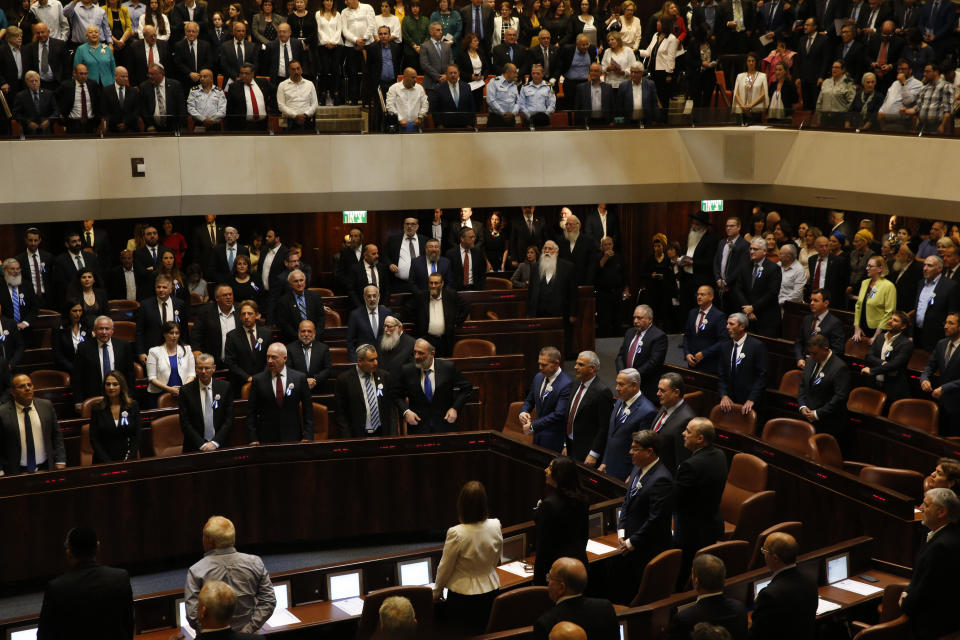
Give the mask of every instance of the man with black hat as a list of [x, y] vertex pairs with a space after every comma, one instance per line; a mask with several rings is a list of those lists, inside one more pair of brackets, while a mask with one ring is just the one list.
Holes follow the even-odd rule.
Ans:
[[680, 278], [681, 285], [680, 298], [681, 309], [684, 313], [696, 304], [696, 290], [703, 285], [713, 284], [713, 265], [714, 257], [717, 247], [717, 240], [709, 231], [711, 225], [710, 216], [705, 212], [699, 211], [690, 215], [691, 221], [685, 251], [680, 257], [680, 265], [681, 269]]

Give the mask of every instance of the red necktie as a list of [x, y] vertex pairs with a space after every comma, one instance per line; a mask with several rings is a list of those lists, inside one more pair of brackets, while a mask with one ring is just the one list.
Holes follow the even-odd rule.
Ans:
[[281, 376], [277, 374], [276, 381], [276, 399], [278, 406], [282, 406], [283, 402], [283, 388]]
[[256, 344], [254, 336], [254, 333], [252, 329], [248, 329], [248, 333], [251, 350], [251, 351], [255, 351], [256, 349]]
[[820, 288], [820, 281], [821, 265], [823, 261], [823, 258], [818, 258], [817, 266], [816, 267], [814, 277], [813, 289]]
[[259, 110], [258, 105], [254, 91], [252, 85], [249, 85], [249, 89], [251, 101], [253, 115], [254, 119], [259, 117]]
[[584, 390], [584, 385], [581, 383], [569, 412], [567, 422], [567, 436], [570, 437], [573, 429], [573, 424], [582, 394]]
[[154, 64], [154, 55], [153, 48], [152, 46], [148, 46], [148, 67]]
[[636, 356], [639, 342], [640, 340], [640, 333], [638, 332], [635, 337], [630, 346], [628, 353], [629, 358], [626, 363], [628, 367], [633, 367], [633, 361]]
[[160, 305], [162, 313], [162, 322], [165, 323], [167, 322], [167, 310], [166, 303], [161, 301]]
[[704, 312], [701, 310], [698, 316], [697, 324], [695, 330], [696, 333], [699, 333], [704, 316]]
[[661, 429], [665, 420], [667, 414], [666, 411], [662, 411], [660, 416], [655, 425], [654, 430], [656, 433]]
[[88, 113], [86, 91], [86, 86], [81, 84], [81, 121], [85, 123], [88, 118]]
[[463, 264], [463, 283], [464, 287], [469, 286], [470, 268], [470, 251], [466, 249], [464, 253]]
[[815, 334], [817, 332], [817, 328], [819, 320], [819, 317], [815, 316], [812, 325], [811, 330], [811, 334]]

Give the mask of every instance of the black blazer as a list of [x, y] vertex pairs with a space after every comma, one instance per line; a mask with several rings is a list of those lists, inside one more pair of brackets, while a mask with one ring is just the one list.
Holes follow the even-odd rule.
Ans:
[[[135, 348], [137, 354], [146, 354], [150, 348], [163, 344], [163, 338], [161, 330], [163, 322], [159, 307], [159, 303], [157, 297], [150, 297], [142, 301], [136, 323]], [[187, 313], [188, 309], [181, 299], [171, 295], [168, 300], [172, 302], [173, 317], [168, 316], [167, 321], [177, 321], [181, 328], [180, 344], [189, 344], [189, 330]]]
[[723, 535], [724, 527], [719, 507], [726, 480], [728, 469], [725, 455], [721, 450], [713, 446], [707, 446], [693, 452], [689, 458], [678, 465], [676, 480], [676, 521], [675, 540], [677, 545], [685, 550], [693, 552], [716, 542]]
[[[235, 80], [239, 77], [240, 67], [240, 63], [237, 58], [237, 49], [235, 39], [231, 38], [220, 45], [219, 56], [218, 60], [219, 62], [220, 71], [226, 78]], [[248, 41], [243, 41], [243, 62], [253, 65], [255, 74], [257, 74], [260, 46]]]
[[736, 599], [730, 598], [721, 593], [702, 597], [699, 601], [680, 607], [670, 624], [668, 631], [668, 640], [689, 640], [694, 626], [698, 623], [705, 622], [726, 628], [730, 633], [733, 640], [747, 640], [747, 614], [745, 605]]
[[[452, 338], [455, 332], [465, 321], [469, 313], [469, 306], [459, 294], [453, 288], [443, 290], [441, 298], [444, 320], [444, 335], [437, 337]], [[411, 295], [406, 302], [405, 317], [413, 320], [414, 326], [413, 336], [417, 338], [424, 338], [428, 335], [430, 302], [430, 291], [418, 291]]]
[[798, 406], [808, 408], [817, 412], [817, 423], [827, 430], [839, 430], [846, 427], [846, 404], [850, 386], [850, 370], [837, 354], [833, 354], [825, 364], [821, 372], [814, 378], [814, 372], [818, 365], [812, 358], [808, 359], [801, 379], [798, 397]]
[[[73, 345], [70, 329], [61, 327], [54, 331], [52, 343], [52, 350], [57, 369], [73, 374], [74, 364], [76, 357], [76, 351]], [[84, 328], [81, 329], [85, 341], [94, 339], [92, 332]]]
[[[204, 420], [200, 395], [201, 387], [200, 382], [196, 379], [181, 388], [179, 396], [179, 409], [180, 425], [183, 432], [183, 453], [199, 451], [201, 446], [206, 444]], [[214, 435], [212, 439], [220, 448], [229, 445], [229, 433], [232, 427], [233, 421], [234, 395], [229, 382], [214, 378], [212, 382], [214, 403], [213, 414]]]
[[730, 287], [735, 281], [736, 277], [743, 265], [749, 262], [749, 243], [741, 236], [737, 236], [727, 260], [726, 269], [723, 273], [721, 269], [722, 265], [723, 249], [727, 242], [726, 238], [720, 239], [713, 259], [713, 276], [714, 280], [724, 280]]
[[[218, 366], [222, 364], [225, 354], [220, 351], [225, 350], [219, 317], [219, 308], [216, 302], [210, 302], [200, 307], [196, 313], [190, 342], [192, 349], [213, 355]], [[230, 312], [234, 315], [235, 326], [240, 326], [240, 321], [235, 309]]]
[[[576, 116], [579, 122], [593, 118], [592, 112], [591, 83], [587, 81], [579, 84], [576, 89], [575, 104]], [[613, 87], [605, 82], [601, 82], [601, 117], [603, 121], [608, 123], [612, 122], [616, 104]]]
[[[191, 21], [188, 10], [183, 2], [177, 2], [174, 6], [169, 15], [171, 31], [171, 41], [177, 43], [185, 38], [184, 27], [186, 22]], [[212, 30], [210, 26], [210, 22], [206, 3], [200, 2], [196, 2], [194, 8], [194, 15], [192, 21], [197, 23], [200, 31], [199, 39], [206, 40], [208, 31]]]
[[[603, 235], [603, 225], [598, 210], [594, 208], [586, 215], [583, 228], [584, 233], [594, 239], [598, 247]], [[615, 246], [619, 247], [619, 217], [616, 211], [608, 207], [606, 216], [607, 218], [607, 235], [613, 238]]]
[[[831, 304], [841, 307], [846, 299], [845, 288], [849, 285], [850, 273], [850, 261], [843, 256], [830, 256], [826, 261], [826, 274], [824, 278], [824, 288], [830, 292]], [[819, 255], [812, 255], [808, 262], [808, 280], [805, 286], [805, 299], [809, 299], [812, 290], [817, 288], [814, 283], [814, 277], [819, 259]]]
[[570, 261], [574, 267], [575, 279], [578, 285], [593, 285], [595, 280], [595, 274], [599, 264], [599, 240], [585, 233], [581, 233], [571, 253], [569, 242], [565, 238], [558, 241], [559, 248], [558, 259]]
[[[808, 83], [816, 82], [820, 78], [825, 78], [828, 74], [832, 62], [831, 58], [832, 48], [829, 43], [829, 38], [822, 34], [817, 34], [810, 48], [809, 54], [806, 50], [807, 37], [801, 33], [797, 47], [797, 54], [794, 66], [795, 72], [794, 77]], [[832, 18], [829, 22], [829, 29], [833, 29]], [[826, 22], [821, 28], [828, 29]], [[836, 4], [837, 0], [833, 0], [832, 4]]]
[[122, 106], [119, 102], [117, 87], [114, 83], [103, 88], [101, 97], [102, 115], [106, 120], [110, 130], [116, 132], [119, 124], [124, 124], [126, 132], [137, 132], [140, 128], [138, 120], [140, 116], [140, 97], [139, 88], [132, 86], [126, 87], [124, 91], [124, 101]]
[[[18, 75], [18, 69], [9, 44], [5, 42], [0, 48], [0, 83], [10, 85], [10, 95], [15, 95], [24, 87], [23, 74], [27, 71], [24, 67]], [[21, 67], [23, 67], [22, 63], [23, 53], [21, 48]]]
[[[93, 408], [90, 420], [90, 441], [94, 450], [93, 463], [119, 462], [138, 459], [140, 454], [141, 423], [139, 407], [136, 401], [132, 400], [130, 406], [124, 410], [128, 415], [124, 417], [122, 413], [118, 423], [114, 421], [112, 413], [109, 407], [105, 409]], [[128, 424], [122, 424], [125, 419]]]
[[243, 327], [239, 326], [228, 333], [226, 339], [224, 361], [232, 376], [235, 390], [239, 389], [248, 379], [263, 371], [266, 365], [266, 352], [271, 340], [270, 332], [260, 325], [256, 329], [256, 335], [259, 341], [257, 348], [251, 349], [248, 335]]
[[332, 370], [331, 365], [330, 352], [328, 346], [319, 340], [312, 342], [309, 368], [307, 366], [302, 344], [298, 339], [286, 345], [288, 355], [287, 366], [306, 375], [308, 379], [314, 379], [318, 385], [323, 385]]
[[502, 74], [505, 64], [510, 63], [514, 64], [518, 70], [526, 69], [527, 53], [527, 48], [519, 43], [512, 45], [512, 52], [513, 58], [511, 61], [511, 46], [504, 42], [494, 47], [491, 54], [492, 68], [493, 73], [497, 75]]
[[[483, 37], [481, 40], [481, 48], [485, 51], [489, 52], [492, 38], [494, 19], [494, 13], [492, 9], [484, 4], [480, 5]], [[473, 7], [471, 2], [466, 5], [459, 8], [463, 27], [463, 33], [473, 32], [478, 33], [473, 27]]]
[[[917, 326], [914, 331], [914, 337], [918, 347], [928, 350], [932, 350], [939, 340], [944, 337], [943, 326], [948, 312], [957, 310], [960, 306], [960, 287], [957, 282], [941, 276], [934, 288], [934, 296], [928, 303], [928, 307], [924, 315], [923, 327]], [[919, 294], [922, 289], [923, 281], [921, 280], [917, 286], [918, 295], [913, 304], [913, 309], [917, 309], [919, 302]]]
[[[349, 275], [351, 283], [348, 293], [355, 307], [364, 307], [363, 296], [363, 290], [368, 284], [368, 278], [370, 266], [362, 259], [350, 268]], [[389, 301], [391, 290], [391, 281], [392, 275], [384, 261], [380, 260], [375, 266], [377, 285], [380, 291], [380, 299], [381, 303]]]
[[[597, 452], [598, 463], [602, 458], [606, 444], [610, 415], [613, 409], [614, 401], [611, 389], [597, 375], [581, 396], [572, 427], [573, 438], [566, 443], [568, 454], [578, 462], [583, 462], [591, 451]], [[580, 383], [575, 381], [576, 387], [571, 387], [570, 404], [571, 411]]]
[[[475, 120], [475, 115], [478, 105], [474, 104], [473, 96], [468, 84], [461, 80], [458, 86], [458, 102], [454, 102], [453, 95], [449, 87], [449, 83], [443, 82], [430, 89], [431, 111], [438, 126], [453, 128], [472, 126]], [[456, 242], [451, 242], [448, 238], [447, 243], [451, 246], [458, 244], [459, 237]]]
[[[68, 252], [64, 252], [55, 258], [52, 279], [52, 292], [48, 293], [48, 297], [52, 294], [54, 299], [64, 300], [69, 287], [75, 281], [78, 270], [74, 256]], [[101, 264], [96, 255], [86, 252], [81, 252], [81, 257], [85, 267], [93, 270], [98, 281], [102, 278]]]
[[[208, 265], [204, 275], [212, 279], [218, 283], [229, 283], [232, 275], [227, 258], [227, 246], [224, 244], [219, 244], [210, 251]], [[249, 256], [249, 249], [246, 247], [237, 243], [235, 247], [234, 259], [241, 255]]]
[[443, 418], [450, 408], [455, 409], [459, 415], [473, 390], [473, 385], [457, 368], [454, 363], [434, 358], [433, 366], [435, 385], [432, 402], [428, 402], [421, 386], [421, 374], [414, 364], [403, 365], [398, 382], [396, 402], [401, 419], [408, 409], [421, 417], [418, 425], [408, 425], [408, 433], [435, 433], [455, 430], [454, 424], [449, 424]]
[[688, 315], [682, 341], [682, 348], [684, 356], [693, 354], [702, 353], [703, 358], [696, 368], [701, 371], [716, 375], [719, 368], [719, 355], [724, 342], [728, 340], [728, 336], [725, 325], [727, 316], [715, 305], [711, 305], [702, 324], [702, 329], [698, 332], [696, 325], [700, 311], [699, 307], [692, 308]]
[[165, 107], [167, 113], [166, 120], [162, 122], [154, 115], [157, 103], [155, 86], [149, 80], [139, 84], [139, 93], [140, 115], [146, 128], [153, 127], [166, 130], [180, 130], [186, 123], [185, 99], [181, 84], [176, 80], [168, 77], [163, 80], [164, 85]]
[[555, 492], [539, 502], [534, 511], [534, 520], [536, 524], [536, 555], [533, 580], [534, 585], [546, 585], [546, 575], [554, 562], [561, 557], [570, 557], [578, 559], [587, 567], [586, 545], [589, 537], [588, 504], [584, 502]]
[[[356, 367], [351, 367], [338, 376], [335, 383], [336, 414], [335, 418], [340, 428], [340, 437], [360, 438], [369, 436], [365, 430], [367, 416], [364, 397], [365, 393]], [[374, 382], [377, 387], [377, 401], [381, 424], [381, 428], [370, 436], [384, 436], [397, 435], [397, 423], [392, 376], [384, 370], [378, 368], [374, 373]]]
[[638, 478], [641, 469], [635, 466], [626, 481], [627, 491], [618, 523], [618, 529], [624, 530], [625, 539], [629, 540], [633, 548], [633, 553], [640, 553], [647, 557], [651, 558], [671, 546], [671, 531], [673, 507], [674, 487], [673, 477], [662, 461], [658, 461], [650, 470]]
[[731, 288], [738, 306], [752, 305], [757, 319], [749, 324], [749, 328], [753, 332], [772, 337], [779, 337], [781, 320], [779, 299], [782, 277], [782, 271], [776, 263], [764, 258], [760, 264], [760, 275], [754, 280], [753, 275], [754, 263], [749, 261], [741, 265], [737, 279]]
[[[70, 113], [73, 108], [76, 89], [76, 83], [74, 79], [70, 78], [62, 83], [57, 91], [57, 98], [58, 108], [62, 118], [66, 119], [70, 117]], [[87, 96], [91, 103], [88, 107], [92, 106], [93, 118], [98, 118], [102, 115], [100, 107], [100, 97], [101, 93], [99, 85], [92, 81], [88, 80], [86, 84], [87, 90]]]
[[[465, 81], [469, 82], [474, 72], [472, 60], [463, 49], [458, 47], [455, 56], [455, 61], [460, 72], [460, 78]], [[484, 80], [488, 75], [492, 75], [492, 71], [489, 60], [481, 50], [478, 54], [481, 60], [481, 75]]]
[[[413, 292], [428, 290], [429, 275], [427, 272], [427, 263], [426, 256], [422, 255], [412, 262], [408, 282]], [[436, 271], [442, 275], [445, 287], [451, 286], [450, 261], [442, 255], [437, 258]]]
[[946, 349], [948, 342], [946, 338], [942, 338], [931, 351], [931, 356], [921, 375], [921, 381], [927, 380], [933, 382], [931, 378], [935, 373], [939, 373], [939, 386], [943, 387], [943, 392], [938, 402], [941, 414], [941, 424], [948, 424], [953, 420], [960, 417], [960, 358], [955, 355], [946, 363]]
[[530, 231], [522, 215], [513, 218], [510, 224], [510, 237], [509, 242], [510, 252], [509, 259], [519, 264], [525, 261], [527, 247], [532, 245], [541, 248], [545, 240], [543, 219], [534, 213], [532, 225], [533, 229]]
[[249, 440], [263, 443], [282, 442], [297, 442], [301, 440], [314, 440], [314, 423], [311, 393], [305, 374], [287, 367], [284, 382], [284, 394], [282, 404], [278, 406], [272, 373], [267, 369], [253, 376], [248, 405], [247, 423]]
[[577, 297], [577, 288], [576, 281], [573, 276], [573, 264], [567, 261], [558, 259], [556, 273], [553, 280], [549, 284], [539, 277], [539, 264], [531, 264], [530, 269], [530, 284], [528, 288], [527, 317], [562, 317], [565, 324], [570, 316], [574, 316]]
[[[851, 78], [860, 79], [867, 68], [867, 64], [866, 51], [864, 45], [855, 39], [851, 42], [848, 50], [846, 56], [842, 56], [844, 46], [843, 42], [838, 43], [835, 52], [834, 59], [843, 61], [845, 65], [847, 73]], [[861, 10], [861, 17], [865, 13]], [[865, 12], [869, 14], [869, 10]]]
[[398, 377], [402, 366], [413, 361], [413, 352], [415, 343], [415, 339], [405, 333], [401, 335], [398, 343], [392, 350], [388, 351], [383, 350], [382, 344], [377, 347], [380, 367], [389, 372], [395, 381]]
[[[401, 233], [388, 236], [385, 246], [387, 265], [398, 265], [400, 257], [401, 245], [406, 243], [405, 235]], [[425, 256], [425, 245], [429, 238], [423, 235], [418, 233], [414, 241], [417, 245], [418, 257]]]
[[196, 60], [190, 55], [189, 44], [185, 38], [177, 40], [173, 47], [173, 67], [170, 73], [176, 77], [185, 87], [191, 87], [197, 83], [192, 82], [189, 76], [190, 72], [196, 73], [205, 68], [215, 70], [216, 59], [214, 50], [210, 43], [201, 36], [195, 42]]
[[[262, 51], [264, 58], [264, 66], [261, 75], [267, 75], [275, 86], [285, 78], [280, 78], [278, 71], [281, 55], [280, 43], [278, 38], [269, 42]], [[288, 64], [295, 61], [303, 63], [307, 58], [307, 54], [298, 38], [292, 37], [289, 40], [291, 57]], [[395, 57], [395, 64], [399, 63], [399, 58]], [[379, 77], [379, 66], [376, 71], [378, 71], [377, 77]]]
[[[835, 356], [844, 356], [846, 340], [846, 331], [842, 322], [828, 311], [822, 322], [818, 323], [816, 334], [821, 334], [826, 337]], [[810, 338], [815, 334], [812, 329], [815, 315], [811, 313], [804, 316], [801, 322], [801, 329], [799, 335], [795, 336], [795, 346], [794, 351], [796, 360], [807, 359], [807, 346]]]
[[[21, 456], [19, 423], [16, 413], [15, 405], [12, 401], [0, 405], [0, 468], [6, 476], [20, 474], [20, 462]], [[66, 458], [63, 437], [53, 405], [50, 401], [35, 397], [33, 403], [41, 425], [32, 425], [35, 430], [38, 426], [41, 430], [47, 454], [46, 466], [47, 470], [54, 470], [57, 463], [66, 464]]]
[[[154, 281], [156, 273], [156, 264], [150, 250], [147, 246], [143, 246], [134, 250], [133, 255], [134, 268], [138, 275], [140, 282], [138, 285], [138, 295], [142, 299], [153, 295], [155, 291], [154, 286]], [[159, 261], [160, 255], [160, 245], [157, 246], [157, 261]]]
[[[534, 64], [544, 65], [545, 58], [543, 49], [540, 45], [526, 49], [526, 55], [525, 62], [520, 74], [521, 80], [524, 76], [529, 74], [531, 69]], [[555, 45], [551, 45], [548, 50], [547, 57], [549, 60], [549, 75], [545, 75], [545, 81], [552, 79], [559, 79], [560, 75], [560, 59], [559, 48]], [[574, 21], [579, 23], [579, 19]]]
[[[376, 38], [375, 41], [365, 46], [366, 58], [366, 68], [367, 80], [364, 84], [365, 94], [371, 98], [375, 95], [381, 76], [383, 56], [383, 47]], [[403, 48], [401, 43], [391, 42], [387, 45], [391, 51], [392, 63], [392, 80], [396, 83], [396, 78], [403, 73]], [[275, 61], [274, 68], [279, 65], [279, 60]]]
[[[290, 342], [298, 339], [301, 317], [294, 293], [291, 291], [280, 296], [274, 311], [276, 327], [279, 333], [279, 340], [285, 343]], [[314, 323], [316, 331], [316, 339], [322, 342], [325, 328], [325, 313], [322, 294], [314, 291], [304, 290], [304, 297], [307, 319]]]
[[[144, 40], [140, 39], [135, 39], [129, 46], [131, 51], [128, 55], [132, 56], [132, 69], [129, 68], [131, 85], [138, 86], [142, 83], [148, 81], [148, 70], [149, 58]], [[159, 61], [155, 58], [154, 62], [163, 65], [164, 69], [170, 69], [170, 46], [168, 42], [163, 40], [158, 39], [156, 43], [157, 51], [159, 55]]]
[[[225, 120], [230, 130], [242, 130], [246, 125], [247, 109], [243, 83], [235, 80], [226, 92], [227, 103], [226, 116]], [[254, 78], [254, 81], [260, 89], [264, 99], [264, 104], [258, 105], [258, 110], [261, 115], [265, 116], [276, 111], [276, 92], [269, 86], [267, 82], [259, 78]], [[271, 266], [271, 272], [278, 262], [281, 271], [284, 267], [282, 257], [279, 253], [277, 258]]]
[[960, 619], [954, 613], [955, 602], [951, 595], [955, 577], [960, 570], [960, 558], [956, 551], [960, 546], [960, 525], [955, 523], [947, 525], [922, 546], [916, 558], [907, 594], [902, 603], [902, 610], [909, 618], [914, 637], [926, 639], [938, 638], [960, 630]]
[[134, 614], [132, 590], [127, 570], [100, 565], [93, 561], [83, 561], [64, 574], [54, 579], [47, 585], [39, 618], [38, 640], [55, 640], [68, 637], [79, 638], [101, 638], [105, 640], [130, 639], [134, 633]]
[[[458, 245], [453, 247], [445, 254], [450, 263], [451, 287], [456, 290], [464, 288], [463, 282], [464, 274], [463, 262], [461, 256], [461, 247]], [[481, 249], [474, 247], [470, 252], [470, 268], [472, 273], [474, 289], [479, 290], [485, 289], [486, 260]]]
[[586, 597], [581, 595], [561, 602], [539, 617], [534, 623], [533, 636], [536, 640], [547, 640], [551, 629], [558, 623], [562, 621], [569, 621], [578, 625], [587, 633], [587, 637], [591, 640], [615, 640], [619, 637], [619, 627], [613, 605], [606, 599]]
[[[885, 332], [874, 340], [868, 353], [865, 358], [865, 362], [870, 371], [870, 378], [872, 385], [886, 393], [888, 406], [899, 399], [910, 397], [911, 392], [907, 367], [914, 350], [914, 344], [904, 332], [893, 339], [891, 350], [884, 364], [882, 359], [884, 344]], [[884, 375], [883, 383], [877, 380], [876, 375]]]
[[348, 317], [348, 327], [346, 344], [349, 362], [356, 362], [356, 348], [364, 344], [370, 344], [378, 347], [380, 339], [383, 335], [383, 326], [385, 318], [394, 313], [387, 307], [380, 305], [377, 310], [378, 330], [377, 335], [373, 334], [372, 327], [366, 307], [359, 307], [351, 311]]
[[[52, 297], [52, 277], [55, 267], [55, 258], [53, 254], [43, 249], [39, 249], [37, 258], [40, 264], [41, 277], [43, 288], [45, 292], [45, 297]], [[15, 257], [20, 264], [24, 280], [33, 283], [30, 273], [30, 268], [28, 265], [29, 260], [26, 250]], [[35, 286], [33, 291], [37, 293]]]
[[767, 362], [768, 358], [766, 346], [757, 338], [747, 334], [740, 353], [741, 359], [734, 372], [731, 372], [733, 342], [728, 340], [720, 350], [720, 371], [718, 381], [718, 392], [721, 396], [728, 395], [734, 403], [741, 404], [750, 399], [756, 406], [761, 402], [766, 385]]
[[[100, 343], [91, 335], [77, 347], [76, 358], [71, 379], [74, 395], [74, 402], [79, 403], [90, 397], [103, 395], [103, 376], [100, 358]], [[125, 340], [113, 337], [111, 341], [114, 352], [110, 370], [116, 370], [122, 373], [128, 382], [128, 386], [132, 387], [135, 382], [133, 363], [133, 349], [131, 343]]]
[[[34, 293], [32, 285], [28, 277], [24, 277], [20, 286], [17, 291], [19, 296], [19, 307], [20, 321], [29, 323], [31, 325], [35, 323], [39, 308], [37, 303], [37, 299]], [[10, 319], [14, 319], [14, 304], [12, 292], [6, 282], [0, 282], [0, 315], [5, 318]]]
[[816, 583], [807, 577], [796, 567], [781, 570], [760, 593], [755, 600], [752, 616], [752, 623], [748, 637], [752, 640], [774, 639], [781, 640], [805, 640], [816, 637], [816, 612], [818, 604], [818, 593]]
[[636, 328], [629, 328], [625, 334], [616, 358], [615, 365], [617, 372], [631, 367], [637, 369], [641, 376], [641, 388], [643, 395], [653, 402], [656, 397], [656, 391], [660, 375], [662, 372], [668, 346], [668, 336], [655, 325], [651, 324], [643, 336], [642, 343], [635, 357], [628, 362], [628, 351], [638, 332]]
[[32, 93], [29, 89], [22, 90], [16, 94], [13, 100], [12, 109], [13, 118], [20, 122], [22, 126], [29, 122], [40, 123], [60, 115], [55, 95], [52, 91], [39, 88], [39, 109], [34, 101]]
[[[694, 410], [688, 403], [683, 402], [664, 422], [658, 431], [661, 437], [660, 452], [660, 459], [672, 476], [676, 476], [678, 465], [690, 457], [691, 453], [684, 445], [683, 432], [690, 420], [697, 416]], [[663, 408], [661, 408], [651, 424], [656, 425], [660, 419]]]
[[[48, 40], [48, 61], [53, 77], [53, 81], [58, 83], [70, 78], [72, 66], [69, 62], [65, 42], [51, 37]], [[40, 72], [40, 44], [38, 40], [30, 43], [25, 43], [22, 49], [22, 61], [24, 73], [30, 70]]]

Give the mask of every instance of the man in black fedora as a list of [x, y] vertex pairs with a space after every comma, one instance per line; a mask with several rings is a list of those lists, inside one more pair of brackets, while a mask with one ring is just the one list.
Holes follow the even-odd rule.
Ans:
[[696, 305], [696, 290], [703, 285], [709, 285], [713, 283], [713, 266], [714, 256], [717, 246], [717, 239], [710, 233], [711, 221], [708, 213], [701, 211], [690, 215], [690, 225], [686, 243], [680, 258], [680, 269], [679, 279], [681, 284], [680, 297], [680, 310], [684, 312]]

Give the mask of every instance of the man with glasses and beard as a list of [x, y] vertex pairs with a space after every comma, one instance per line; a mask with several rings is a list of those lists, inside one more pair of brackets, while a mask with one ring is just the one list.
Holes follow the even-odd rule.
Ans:
[[402, 323], [395, 316], [389, 316], [384, 319], [383, 335], [380, 341], [379, 355], [382, 368], [396, 378], [402, 366], [413, 361], [414, 344], [415, 340], [410, 336], [405, 334]]

